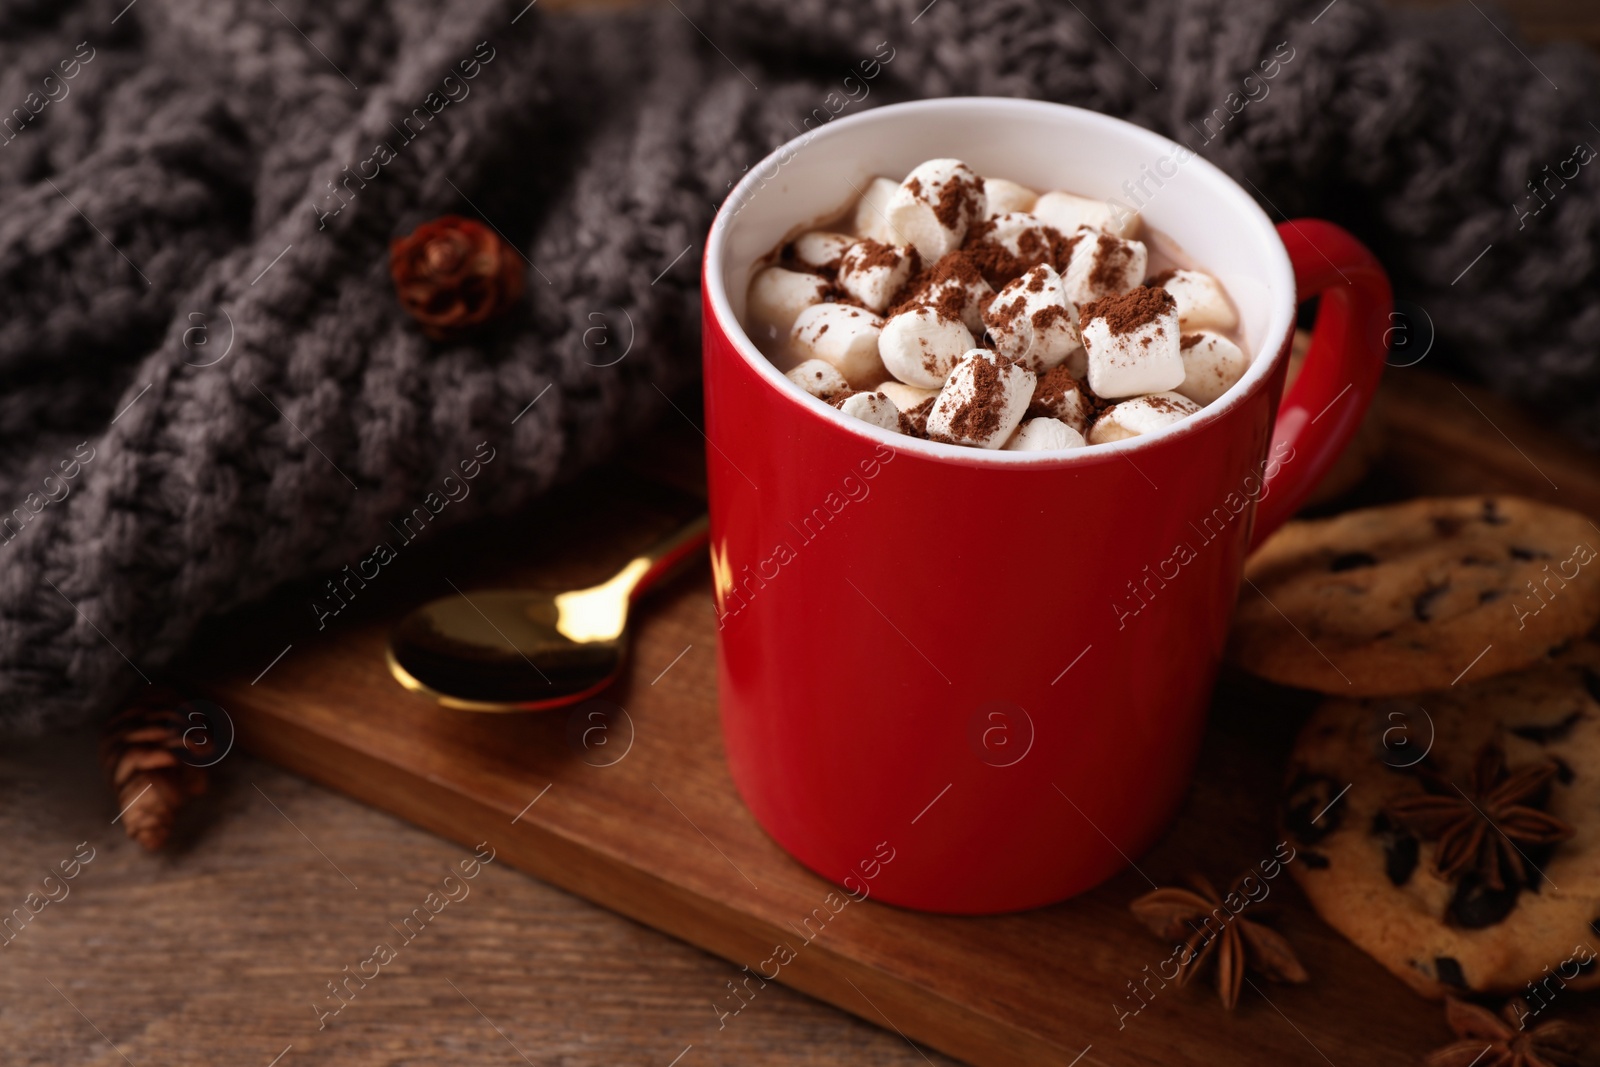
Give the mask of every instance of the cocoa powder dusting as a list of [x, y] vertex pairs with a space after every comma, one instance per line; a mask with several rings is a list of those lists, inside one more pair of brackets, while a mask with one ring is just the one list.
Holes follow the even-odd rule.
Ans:
[[1180, 351], [1190, 349], [1203, 340], [1203, 335], [1199, 333], [1193, 333], [1189, 334], [1183, 334], [1180, 338]]
[[1083, 230], [1070, 235], [1063, 235], [1059, 231], [1046, 227], [1047, 234], [1051, 235], [1051, 246], [1052, 266], [1059, 272], [1065, 272], [1077, 245], [1086, 238], [1087, 234]]
[[1104, 319], [1111, 335], [1122, 335], [1134, 332], [1165, 315], [1176, 311], [1176, 302], [1165, 289], [1140, 286], [1123, 293], [1108, 296], [1084, 305], [1080, 310], [1080, 328], [1087, 328], [1091, 320], [1097, 318]]
[[1080, 383], [1070, 373], [1065, 364], [1059, 364], [1038, 376], [1027, 412], [1027, 417], [1056, 417], [1061, 403], [1070, 395], [1084, 393]]
[[995, 219], [985, 219], [966, 231], [966, 239], [961, 246], [986, 282], [998, 292], [1041, 264], [1056, 270], [1066, 270], [1074, 249], [1083, 238], [1083, 234], [1066, 235], [1050, 226], [1039, 226], [1024, 230], [1016, 239], [1016, 245], [1022, 254], [1018, 256], [992, 240], [995, 228]]
[[1020, 254], [1019, 258], [1031, 262], [1041, 262], [1050, 258], [1053, 250], [1051, 242], [1041, 230], [1033, 228], [1024, 229], [1018, 236], [1016, 242]]
[[949, 230], [955, 230], [977, 215], [977, 198], [981, 191], [981, 184], [956, 176], [945, 182], [941, 188], [938, 202], [932, 206], [935, 216], [943, 227]]
[[1020, 260], [1003, 247], [986, 239], [986, 235], [993, 230], [992, 220], [988, 220], [978, 226], [970, 229], [961, 251], [991, 286], [998, 291], [1022, 274], [1025, 268]]
[[933, 294], [933, 298], [928, 301], [928, 306], [934, 310], [938, 319], [944, 322], [953, 322], [962, 321], [967, 297], [966, 291], [953, 285], [939, 288]]
[[938, 396], [926, 398], [909, 409], [900, 413], [900, 431], [904, 434], [926, 440], [928, 436], [926, 425], [928, 416]]
[[956, 440], [975, 441], [984, 440], [992, 436], [1000, 427], [1000, 408], [1005, 397], [1003, 369], [1012, 362], [997, 355], [991, 358], [975, 357], [969, 361], [973, 389], [971, 397], [959, 405], [953, 413], [950, 421], [951, 437]]
[[886, 318], [917, 307], [932, 306], [943, 321], [953, 321], [962, 317], [969, 287], [984, 279], [966, 251], [956, 250], [942, 257], [927, 269], [914, 273], [892, 299]]
[[990, 219], [970, 226], [961, 251], [989, 284], [998, 292], [1033, 267], [1046, 264], [1059, 271], [1064, 270], [1076, 245], [1082, 238], [1081, 234], [1066, 236], [1054, 228], [1042, 225], [1023, 232], [1016, 241], [1022, 256], [1015, 255], [991, 239], [995, 228], [994, 220]]
[[877, 268], [893, 269], [902, 260], [902, 253], [895, 247], [867, 237], [860, 241], [856, 247], [861, 251], [852, 250], [850, 268], [841, 272], [841, 275]]
[[1044, 331], [1059, 321], [1069, 318], [1065, 307], [1060, 305], [1048, 305], [1035, 311], [1031, 317], [1031, 323], [1036, 331]]
[[992, 328], [1009, 328], [1016, 318], [1026, 306], [1026, 299], [1018, 295], [1013, 301], [1002, 306], [993, 306], [984, 314], [985, 322]]
[[1155, 411], [1165, 414], [1187, 414], [1189, 409], [1166, 397], [1151, 394], [1144, 397], [1145, 402]]
[[1098, 235], [1092, 268], [1088, 277], [1089, 284], [1096, 290], [1117, 290], [1121, 288], [1132, 253], [1130, 246], [1104, 233]]

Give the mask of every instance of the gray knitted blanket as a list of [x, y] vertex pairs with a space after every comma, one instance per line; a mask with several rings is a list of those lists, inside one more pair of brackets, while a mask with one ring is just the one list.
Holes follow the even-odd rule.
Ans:
[[[0, 0], [0, 573], [0, 732], [26, 732], [78, 722], [104, 710], [175, 656], [207, 617], [360, 557], [463, 463], [492, 452], [489, 473], [437, 514], [441, 525], [530, 506], [550, 485], [599, 459], [658, 414], [697, 371], [697, 259], [712, 213], [735, 179], [804, 122], [920, 95], [1003, 94], [1071, 102], [1127, 117], [1184, 141], [1257, 189], [1270, 212], [1332, 216], [1368, 238], [1464, 365], [1600, 444], [1600, 303], [1596, 259], [1597, 185], [1576, 145], [1599, 144], [1596, 59], [1574, 47], [1531, 48], [1471, 5], [1424, 18], [1391, 15], [1371, 0], [1075, 0], [678, 0], [643, 13], [551, 14], [523, 0], [465, 5], [423, 0]], [[388, 240], [446, 212], [489, 219], [528, 259], [528, 296], [509, 318], [469, 344], [429, 342], [398, 307], [387, 273]], [[1270, 83], [1245, 75], [1292, 52]], [[619, 363], [620, 329], [635, 339]]]

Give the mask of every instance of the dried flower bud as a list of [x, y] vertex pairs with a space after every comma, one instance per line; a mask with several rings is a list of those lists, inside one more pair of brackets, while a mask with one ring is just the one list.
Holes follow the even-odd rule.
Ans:
[[493, 230], [476, 221], [449, 214], [423, 224], [410, 234], [391, 242], [390, 271], [401, 304], [431, 339], [443, 340], [477, 326], [501, 314], [521, 297], [524, 276], [517, 252]]

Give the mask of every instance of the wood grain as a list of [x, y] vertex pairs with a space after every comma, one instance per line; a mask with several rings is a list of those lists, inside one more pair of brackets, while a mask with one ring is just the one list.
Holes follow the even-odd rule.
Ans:
[[[109, 823], [115, 811], [94, 771], [91, 739], [11, 747], [0, 760], [0, 821], [8, 837], [0, 855], [0, 889], [9, 910], [83, 840], [98, 850], [63, 902], [50, 905], [0, 957], [0, 1061], [11, 1067], [127, 1067], [96, 1027], [139, 1067], [264, 1067], [292, 1043], [279, 1067], [453, 1064], [522, 1067], [525, 1062], [474, 1006], [539, 1065], [667, 1064], [692, 1042], [696, 1047], [678, 1066], [720, 1064], [924, 1066], [924, 1059], [897, 1036], [775, 985], [762, 993], [762, 1002], [719, 1033], [710, 1004], [736, 968], [497, 863], [474, 880], [471, 897], [452, 905], [321, 1033], [311, 1006], [344, 966], [368, 957], [374, 945], [469, 851], [252, 758], [229, 757], [202, 825], [189, 825], [189, 845], [171, 856], [147, 857]], [[353, 890], [293, 827], [297, 826], [361, 888]]]

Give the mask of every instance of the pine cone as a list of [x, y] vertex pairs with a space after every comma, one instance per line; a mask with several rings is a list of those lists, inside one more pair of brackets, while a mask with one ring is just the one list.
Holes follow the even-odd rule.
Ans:
[[523, 266], [516, 251], [493, 230], [476, 221], [449, 214], [425, 223], [408, 235], [391, 242], [390, 271], [401, 304], [431, 339], [442, 340], [481, 324], [503, 313], [520, 298], [523, 287]]
[[209, 774], [201, 767], [210, 756], [211, 740], [207, 731], [197, 728], [193, 710], [185, 706], [185, 697], [168, 686], [150, 686], [132, 703], [113, 716], [106, 725], [100, 746], [101, 760], [116, 796], [125, 832], [147, 850], [158, 851], [166, 842], [178, 810], [190, 799], [206, 792]]

